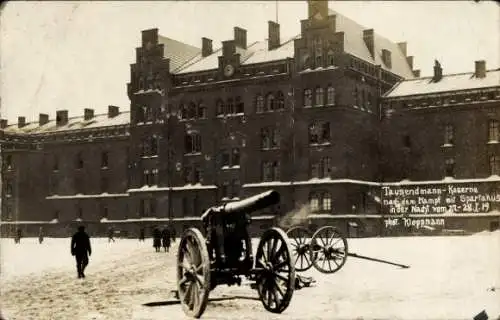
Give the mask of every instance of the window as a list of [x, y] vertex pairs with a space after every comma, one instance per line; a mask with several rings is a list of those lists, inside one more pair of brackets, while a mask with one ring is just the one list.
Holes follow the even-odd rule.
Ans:
[[266, 128], [262, 128], [261, 131], [261, 148], [264, 149], [279, 148], [280, 144], [280, 137], [279, 132], [277, 128], [268, 127]]
[[222, 198], [228, 198], [229, 196], [229, 183], [227, 182], [223, 182], [222, 186], [221, 187]]
[[491, 156], [490, 157], [490, 175], [499, 175], [500, 171], [500, 157], [495, 155]]
[[13, 166], [12, 165], [12, 157], [11, 155], [7, 155], [5, 158], [5, 162], [4, 167], [8, 170], [12, 170]]
[[153, 120], [153, 109], [150, 107], [144, 107], [145, 111], [145, 121], [148, 122], [152, 122]]
[[322, 144], [329, 143], [330, 141], [330, 127], [329, 122], [322, 121], [318, 121], [310, 124], [309, 129], [309, 143], [312, 144]]
[[241, 98], [242, 97], [236, 97], [235, 104], [235, 110], [234, 110], [236, 114], [244, 113], [244, 104]]
[[152, 184], [154, 185], [158, 185], [158, 169], [152, 169], [151, 172], [151, 179], [150, 179]]
[[53, 165], [52, 167], [53, 171], [58, 171], [59, 169], [59, 160], [57, 156], [54, 156], [53, 159]]
[[276, 161], [272, 163], [272, 181], [279, 181], [280, 179], [280, 163]]
[[187, 119], [192, 119], [196, 118], [197, 110], [196, 111], [196, 106], [194, 102], [190, 102], [188, 106], [187, 113]]
[[369, 111], [372, 111], [372, 98], [373, 100], [371, 92], [369, 92], [367, 93], [366, 106]]
[[331, 162], [330, 157], [322, 157], [322, 158], [318, 160], [311, 163], [310, 172], [310, 178], [325, 178], [330, 176], [331, 170]]
[[327, 55], [328, 65], [329, 66], [333, 66], [334, 64], [334, 55], [333, 51], [330, 50]]
[[446, 125], [445, 129], [445, 133], [444, 140], [445, 145], [453, 145], [454, 143], [454, 129], [452, 125]]
[[139, 90], [145, 89], [144, 88], [144, 81], [142, 77], [139, 79]]
[[227, 100], [226, 109], [224, 113], [227, 114], [233, 114], [234, 112], [234, 102], [232, 98], [230, 98]]
[[5, 184], [5, 195], [11, 197], [13, 193], [13, 189], [12, 182], [11, 180], [7, 180]]
[[227, 150], [223, 150], [221, 153], [221, 165], [224, 166], [230, 166], [230, 156], [228, 151]]
[[223, 115], [224, 113], [224, 104], [222, 100], [220, 99], [219, 98], [216, 102], [216, 113], [217, 117], [219, 115]]
[[231, 162], [232, 166], [240, 165], [240, 153], [238, 148], [233, 148], [232, 151], [232, 160]]
[[448, 177], [452, 177], [454, 176], [455, 162], [453, 158], [452, 158], [445, 160], [445, 175]]
[[143, 173], [142, 184], [148, 186], [150, 184], [149, 181], [149, 170], [144, 170]]
[[274, 110], [275, 100], [275, 98], [273, 94], [271, 93], [267, 95], [266, 100], [265, 110], [263, 111], [270, 111]]
[[156, 199], [157, 198], [152, 198], [147, 200], [149, 200], [149, 212], [151, 215], [155, 215], [156, 213], [157, 206]]
[[324, 92], [323, 88], [319, 87], [315, 89], [315, 106], [320, 106], [324, 105]]
[[83, 210], [79, 205], [77, 208], [77, 218], [81, 220], [83, 220]]
[[411, 139], [409, 135], [405, 135], [403, 138], [403, 143], [404, 147], [409, 148], [411, 148]]
[[496, 142], [500, 141], [499, 140], [499, 130], [498, 121], [496, 120], [490, 120], [489, 122], [488, 129], [489, 127], [488, 140], [491, 142], [495, 141]]
[[359, 104], [360, 102], [359, 107], [361, 107], [363, 110], [365, 107], [365, 92], [364, 90], [360, 90], [359, 93], [360, 97], [359, 95]]
[[312, 90], [310, 89], [305, 89], [304, 92], [304, 105], [305, 107], [309, 107], [312, 106]]
[[102, 152], [101, 155], [101, 168], [107, 168], [108, 166], [108, 152]]
[[151, 138], [150, 143], [150, 155], [158, 155], [158, 148], [159, 138], [155, 135], [154, 134]]
[[264, 110], [264, 101], [262, 96], [257, 94], [255, 103], [256, 113], [262, 113]]
[[335, 88], [331, 86], [330, 85], [327, 89], [327, 105], [335, 105]]
[[53, 219], [57, 219], [58, 220], [60, 216], [60, 212], [61, 211], [58, 210], [54, 211]]
[[183, 169], [183, 178], [185, 183], [187, 184], [191, 183], [193, 173], [192, 171], [192, 167], [190, 166], [185, 166]]
[[264, 161], [262, 164], [262, 181], [272, 181], [272, 163], [268, 161]]
[[234, 198], [239, 197], [240, 195], [240, 183], [239, 179], [233, 179], [231, 185], [231, 197]]
[[108, 216], [108, 207], [104, 205], [101, 205], [101, 216], [102, 218], [106, 218], [107, 220]]
[[83, 158], [81, 153], [78, 153], [76, 156], [75, 165], [76, 169], [82, 169], [84, 165]]
[[56, 175], [52, 175], [50, 178], [50, 194], [58, 194], [58, 179]]
[[201, 152], [201, 136], [197, 133], [191, 133], [186, 135], [185, 140], [185, 152], [189, 154], [190, 153], [197, 153]]
[[198, 107], [198, 118], [203, 119], [207, 118], [207, 109], [203, 102], [204, 101], [200, 101]]
[[282, 92], [280, 91], [279, 90], [277, 94], [276, 101], [275, 110], [280, 110], [284, 109], [284, 96]]
[[328, 212], [332, 210], [332, 201], [330, 193], [326, 192], [313, 192], [310, 196], [310, 201], [311, 211], [314, 212]]
[[202, 182], [202, 172], [201, 168], [197, 165], [195, 165], [193, 169], [193, 184], [203, 183]]
[[179, 107], [179, 115], [180, 119], [187, 119], [188, 115], [188, 109], [186, 105], [182, 103], [181, 103]]
[[108, 190], [108, 185], [109, 185], [108, 181], [108, 177], [104, 175], [102, 177], [101, 175], [101, 180], [100, 187], [101, 193], [107, 192]]
[[353, 94], [354, 100], [354, 104], [355, 106], [359, 106], [359, 91], [357, 85], [354, 89]]

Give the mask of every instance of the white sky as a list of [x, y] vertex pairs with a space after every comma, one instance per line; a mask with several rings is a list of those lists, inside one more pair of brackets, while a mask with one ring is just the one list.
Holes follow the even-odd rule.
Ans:
[[[68, 109], [70, 116], [82, 115], [84, 108], [94, 108], [97, 113], [106, 112], [108, 105], [118, 105], [123, 110], [129, 110], [129, 101], [126, 92], [126, 84], [130, 79], [129, 65], [134, 62], [136, 47], [140, 46], [142, 30], [157, 27], [162, 35], [200, 47], [202, 36], [213, 39], [215, 47], [219, 47], [222, 41], [232, 39], [234, 25], [247, 29], [249, 42], [267, 38], [267, 20], [276, 20], [276, 1], [255, 2], [233, 1], [204, 2], [175, 1], [153, 2], [8, 2], [1, 10], [1, 71], [0, 93], [1, 101], [0, 117], [9, 119], [9, 123], [16, 123], [18, 116], [26, 116], [28, 120], [38, 120], [38, 113], [47, 113], [54, 119], [56, 110]], [[500, 64], [500, 6], [493, 2], [453, 1], [446, 2], [436, 1], [330, 1], [329, 7], [396, 42], [408, 41], [408, 55], [413, 55], [415, 68], [421, 69], [421, 76], [431, 75], [435, 58], [440, 60], [444, 73], [468, 72], [474, 70], [474, 61], [484, 59], [488, 69], [498, 68]], [[282, 41], [301, 32], [299, 20], [307, 17], [307, 1], [280, 2], [278, 6]]]

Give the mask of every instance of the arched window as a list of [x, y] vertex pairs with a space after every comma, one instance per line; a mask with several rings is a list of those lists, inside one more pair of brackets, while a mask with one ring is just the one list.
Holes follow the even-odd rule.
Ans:
[[273, 110], [275, 101], [275, 98], [273, 94], [271, 93], [269, 93], [266, 98], [266, 100], [265, 111], [269, 111]]
[[278, 91], [277, 94], [276, 102], [276, 106], [275, 108], [276, 110], [280, 110], [284, 109], [284, 96], [282, 92], [280, 91]]
[[187, 119], [192, 119], [196, 118], [196, 113], [197, 115], [196, 108], [196, 104], [194, 102], [190, 102], [189, 104], [187, 117], [189, 118]]
[[312, 104], [312, 90], [310, 89], [305, 89], [304, 92], [304, 106], [306, 107], [310, 107]]
[[327, 55], [328, 65], [329, 66], [334, 66], [334, 52], [331, 50], [329, 50]]
[[330, 85], [327, 89], [327, 105], [335, 105], [335, 88], [331, 86]]
[[200, 101], [198, 105], [198, 118], [202, 118], [201, 119], [207, 118], [207, 109], [203, 101]]
[[256, 113], [262, 113], [264, 110], [264, 100], [262, 96], [261, 95], [257, 95], [256, 97], [255, 104]]
[[224, 104], [222, 100], [221, 99], [217, 99], [216, 104], [216, 114], [217, 116], [220, 115], [224, 114]]
[[234, 102], [233, 98], [229, 98], [227, 101], [226, 110], [225, 109], [225, 114], [233, 114], [234, 112]]
[[315, 106], [323, 106], [324, 104], [324, 92], [323, 88], [319, 87], [317, 87], [315, 91]]

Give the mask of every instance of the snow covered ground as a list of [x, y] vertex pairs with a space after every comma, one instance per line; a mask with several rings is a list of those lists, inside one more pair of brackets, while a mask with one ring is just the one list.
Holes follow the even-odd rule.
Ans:
[[[471, 319], [484, 309], [492, 320], [500, 317], [500, 232], [484, 232], [473, 236], [453, 237], [422, 237], [349, 239], [350, 252], [381, 258], [410, 265], [409, 270], [349, 257], [344, 268], [332, 275], [321, 274], [313, 269], [304, 273], [315, 278], [316, 286], [295, 291], [291, 304], [283, 314], [277, 315], [266, 312], [257, 297], [256, 293], [247, 286], [235, 287], [220, 286], [211, 293], [211, 298], [238, 296], [238, 299], [224, 299], [210, 302], [203, 319], [450, 319]], [[78, 319], [84, 320], [119, 319], [186, 319], [179, 305], [166, 305], [170, 297], [169, 291], [175, 289], [174, 249], [171, 253], [155, 253], [150, 239], [144, 243], [129, 239], [117, 239], [116, 243], [108, 243], [106, 239], [92, 239], [93, 253], [84, 280], [77, 279], [73, 258], [69, 253], [69, 239], [47, 239], [40, 245], [35, 238], [23, 238], [20, 245], [15, 245], [13, 239], [1, 239], [1, 266], [0, 285], [2, 314], [7, 320]]]

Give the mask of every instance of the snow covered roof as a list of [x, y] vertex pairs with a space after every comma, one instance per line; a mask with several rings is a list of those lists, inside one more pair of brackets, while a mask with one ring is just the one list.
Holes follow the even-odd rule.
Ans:
[[386, 98], [416, 95], [420, 95], [445, 92], [489, 88], [495, 87], [500, 88], [500, 69], [493, 70], [487, 70], [485, 78], [480, 78], [476, 77], [474, 72], [454, 74], [444, 75], [440, 81], [434, 82], [431, 77], [426, 77], [401, 81], [394, 86], [390, 91], [385, 94]]
[[[407, 60], [407, 57], [398, 44], [374, 32], [374, 56], [373, 58], [363, 38], [363, 30], [369, 29], [333, 10], [329, 9], [329, 15], [336, 15], [336, 32], [344, 32], [344, 51], [361, 59], [376, 65], [380, 65], [383, 69], [408, 79], [414, 78], [413, 72]], [[392, 65], [390, 68], [382, 61], [382, 48], [391, 51], [391, 59]]]
[[174, 74], [176, 70], [187, 62], [192, 59], [199, 54], [201, 54], [201, 49], [172, 39], [164, 36], [158, 35], [158, 42], [164, 45], [164, 57], [170, 59], [170, 69]]
[[117, 116], [110, 118], [107, 113], [95, 115], [91, 120], [85, 120], [83, 116], [73, 117], [69, 118], [67, 124], [57, 126], [56, 119], [52, 119], [44, 125], [40, 126], [38, 121], [33, 121], [28, 123], [20, 129], [17, 124], [12, 124], [3, 129], [6, 133], [24, 133], [35, 134], [50, 133], [74, 130], [117, 126], [130, 124], [130, 115], [128, 111], [124, 112], [120, 112]]
[[[399, 45], [374, 32], [375, 51], [373, 58], [365, 43], [363, 37], [363, 30], [367, 29], [354, 21], [335, 11], [329, 10], [330, 15], [336, 15], [336, 31], [345, 33], [345, 52], [376, 65], [381, 65], [382, 69], [389, 71], [405, 78], [414, 78], [413, 72], [404, 53], [401, 49]], [[285, 41], [277, 48], [270, 50], [268, 48], [268, 39], [252, 43], [245, 49], [237, 47], [235, 52], [240, 54], [240, 65], [246, 65], [283, 60], [294, 57], [294, 40], [300, 38], [302, 35], [297, 35]], [[201, 50], [174, 40], [168, 39], [171, 41], [175, 41], [175, 45], [165, 46], [165, 50], [178, 50], [183, 47], [185, 51], [185, 63], [175, 69], [170, 62], [172, 72], [178, 74], [213, 70], [218, 68], [218, 57], [222, 55], [222, 48], [216, 50], [210, 55], [202, 57]], [[391, 54], [392, 67], [385, 65], [382, 59], [382, 49], [390, 50]], [[177, 56], [179, 52], [166, 53], [165, 56], [170, 55]], [[175, 60], [180, 63], [180, 59]]]

